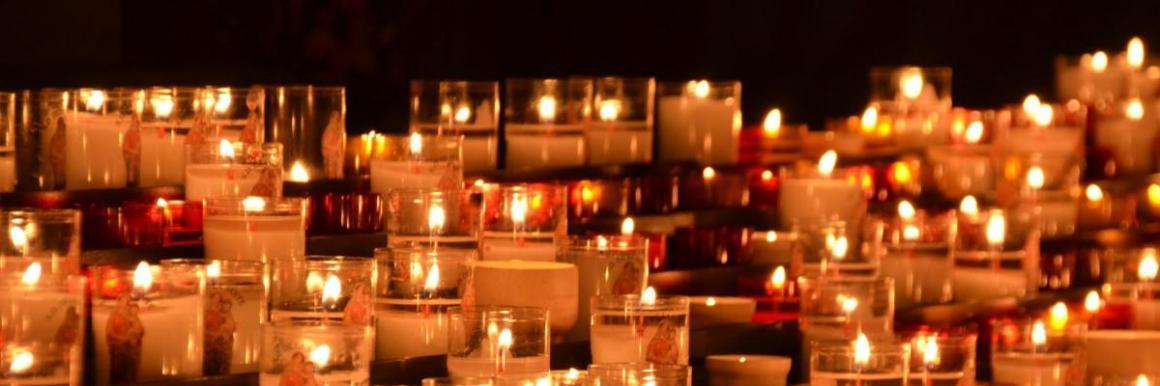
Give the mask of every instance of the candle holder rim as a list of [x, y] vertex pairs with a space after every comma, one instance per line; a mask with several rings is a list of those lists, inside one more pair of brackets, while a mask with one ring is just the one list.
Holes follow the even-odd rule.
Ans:
[[79, 222], [81, 219], [81, 211], [77, 209], [61, 208], [44, 209], [29, 207], [14, 207], [8, 208], [0, 209], [0, 221], [9, 222], [17, 218], [25, 218], [31, 221], [38, 221], [61, 222], [65, 223], [72, 222]]
[[591, 300], [594, 308], [605, 309], [621, 309], [625, 308], [640, 309], [647, 309], [649, 310], [656, 309], [683, 308], [688, 310], [690, 302], [690, 297], [681, 295], [657, 296], [654, 302], [650, 303], [644, 303], [640, 294], [623, 294], [621, 295], [603, 295], [593, 296]]
[[375, 260], [380, 264], [391, 261], [402, 260], [413, 260], [415, 254], [422, 254], [423, 258], [430, 259], [442, 262], [446, 261], [464, 263], [476, 260], [476, 255], [475, 250], [467, 248], [443, 247], [436, 247], [421, 245], [408, 245], [410, 246], [390, 247], [379, 247], [374, 249], [375, 256]]
[[331, 92], [346, 92], [346, 86], [334, 84], [323, 84], [319, 85], [313, 84], [258, 84], [245, 87], [241, 87], [244, 89], [260, 89], [264, 91], [268, 91], [281, 89], [296, 92], [308, 90]]
[[460, 315], [481, 315], [491, 318], [499, 317], [511, 319], [519, 321], [542, 321], [547, 322], [550, 317], [550, 310], [542, 307], [522, 306], [475, 305], [459, 305], [448, 307], [447, 310], [448, 314], [453, 316]]
[[[285, 215], [293, 215], [304, 216], [307, 210], [310, 198], [306, 197], [266, 196], [255, 196], [251, 195], [243, 196], [228, 195], [226, 196], [212, 196], [204, 198], [203, 207], [207, 216], [214, 215], [274, 216]], [[261, 198], [265, 204], [260, 210], [252, 210], [245, 207], [245, 200], [252, 198]]]
[[[564, 247], [571, 251], [596, 251], [625, 252], [642, 251], [646, 249], [648, 244], [648, 239], [634, 234], [629, 235], [619, 234], [590, 234], [586, 235], [568, 235], [568, 244]], [[606, 245], [602, 246], [598, 243], [602, 236], [606, 241]]]
[[262, 324], [262, 328], [272, 330], [276, 333], [280, 331], [308, 330], [311, 331], [341, 331], [344, 335], [357, 336], [361, 336], [374, 327], [371, 325], [343, 323], [338, 323], [321, 319], [280, 319], [278, 320], [271, 320]]
[[185, 265], [190, 265], [202, 267], [206, 267], [217, 261], [221, 266], [223, 276], [227, 276], [232, 273], [237, 274], [239, 268], [243, 274], [263, 274], [267, 266], [265, 262], [254, 260], [222, 259], [211, 259], [195, 257], [180, 257], [178, 258], [168, 258], [160, 260], [158, 265], [164, 268], [179, 267]]

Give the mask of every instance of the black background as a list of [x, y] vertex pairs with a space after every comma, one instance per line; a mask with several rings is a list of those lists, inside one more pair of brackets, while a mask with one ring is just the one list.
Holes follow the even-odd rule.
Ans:
[[527, 1], [339, 0], [335, 1], [149, 0], [0, 0], [0, 90], [54, 86], [243, 85], [259, 83], [311, 83], [347, 85], [350, 131], [403, 131], [407, 117], [407, 80], [419, 78], [501, 79], [505, 77], [588, 75], [648, 75], [675, 80], [704, 77], [742, 80], [745, 121], [757, 123], [768, 106], [781, 105], [789, 121], [819, 124], [825, 117], [859, 113], [867, 96], [866, 74], [870, 65], [951, 65], [955, 70], [954, 97], [956, 106], [985, 107], [1017, 101], [1028, 92], [1053, 93], [1053, 57], [1101, 49], [1120, 51], [1133, 34], [1160, 47], [1160, 1], [932, 0], [888, 1], [765, 0], [709, 1]]

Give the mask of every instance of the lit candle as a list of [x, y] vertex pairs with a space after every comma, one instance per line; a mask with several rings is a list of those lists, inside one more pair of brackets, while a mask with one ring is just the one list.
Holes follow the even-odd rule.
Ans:
[[417, 131], [405, 136], [382, 137], [385, 150], [383, 155], [369, 159], [371, 191], [384, 194], [393, 189], [412, 188], [459, 188], [463, 185], [461, 144], [458, 137], [423, 136]]
[[689, 303], [686, 297], [658, 297], [655, 289], [648, 287], [639, 295], [620, 295], [600, 296], [593, 298], [591, 336], [592, 363], [602, 364], [609, 363], [646, 362], [664, 364], [687, 364], [689, 359]]
[[815, 226], [824, 226], [819, 221], [834, 218], [850, 226], [861, 223], [861, 219], [865, 216], [867, 201], [860, 187], [847, 179], [835, 177], [838, 154], [830, 149], [819, 158], [815, 172], [784, 179], [779, 194], [779, 213], [780, 223], [787, 225], [793, 224], [806, 229]]
[[865, 334], [859, 331], [857, 337], [853, 343], [853, 355], [855, 374], [855, 385], [861, 386], [862, 382], [861, 376], [871, 358], [872, 353], [869, 341]]
[[308, 203], [305, 198], [278, 198], [249, 196], [244, 198], [236, 197], [210, 197], [205, 200], [205, 215], [203, 229], [206, 257], [213, 259], [267, 261], [277, 259], [299, 259], [305, 256], [306, 223], [306, 212]]
[[59, 134], [64, 136], [65, 148], [59, 150], [64, 152], [67, 161], [64, 165], [54, 166], [64, 168], [65, 186], [69, 189], [121, 188], [126, 186], [127, 176], [127, 165], [125, 154], [140, 150], [134, 149], [125, 140], [132, 120], [127, 111], [116, 111], [116, 103], [107, 102], [121, 102], [122, 96], [109, 97], [104, 90], [82, 89], [69, 94], [76, 99], [76, 106], [64, 116], [63, 125], [56, 130], [66, 130]]
[[660, 159], [667, 161], [695, 160], [705, 164], [719, 165], [737, 163], [738, 156], [741, 119], [740, 108], [740, 82], [712, 83], [706, 80], [696, 80], [678, 84], [661, 84], [661, 94], [658, 98], [658, 127], [661, 144]]
[[655, 81], [651, 78], [619, 78], [607, 77], [595, 79], [594, 106], [597, 119], [592, 120], [585, 133], [587, 139], [588, 163], [594, 165], [609, 165], [648, 162], [652, 161], [653, 133], [652, 127], [655, 95]]
[[696, 329], [726, 325], [736, 325], [747, 324], [753, 321], [756, 308], [756, 301], [751, 298], [739, 297], [710, 296], [706, 297], [689, 297], [690, 311], [690, 318], [693, 328]]
[[[191, 144], [186, 145], [187, 156], [185, 170], [185, 201], [200, 203], [207, 197], [256, 195], [261, 196], [277, 196], [281, 194], [282, 182], [282, 154], [280, 144], [264, 144], [252, 152], [244, 147], [257, 145], [246, 145], [241, 142], [233, 143], [226, 139], [222, 139], [217, 146], [206, 146]], [[236, 154], [236, 148], [242, 148], [248, 151], [240, 155]]]
[[763, 121], [762, 130], [763, 135], [770, 138], [775, 138], [780, 137], [782, 125], [782, 114], [781, 110], [777, 108], [773, 108], [768, 112]]

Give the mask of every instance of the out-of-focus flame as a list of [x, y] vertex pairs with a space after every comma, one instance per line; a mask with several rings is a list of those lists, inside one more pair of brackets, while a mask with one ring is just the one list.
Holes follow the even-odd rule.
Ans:
[[856, 366], [861, 367], [867, 365], [871, 356], [871, 346], [868, 339], [865, 334], [859, 331], [859, 332], [853, 346], [854, 350], [854, 362]]
[[642, 293], [641, 298], [641, 303], [645, 305], [654, 305], [656, 302], [658, 296], [656, 290], [652, 286], [648, 286]]
[[1098, 312], [1102, 305], [1102, 301], [1099, 294], [1096, 290], [1091, 290], [1086, 294], [1084, 301], [1084, 309], [1089, 313], [1093, 313]]
[[1091, 68], [1094, 72], [1101, 73], [1105, 71], [1108, 67], [1109, 59], [1107, 53], [1103, 51], [1096, 51], [1092, 56], [1090, 64], [1091, 64]]
[[1146, 52], [1143, 40], [1139, 37], [1132, 37], [1128, 43], [1126, 51], [1126, 58], [1129, 65], [1134, 68], [1137, 69], [1141, 68], [1144, 64]]
[[1045, 182], [1045, 176], [1043, 170], [1038, 166], [1033, 166], [1029, 168], [1026, 177], [1026, 182], [1029, 187], [1037, 190], [1042, 188]]
[[1007, 225], [1006, 223], [1005, 216], [1000, 212], [996, 211], [991, 213], [986, 223], [985, 232], [986, 239], [989, 244], [993, 246], [1000, 246], [1005, 242]]
[[22, 373], [28, 370], [33, 366], [35, 359], [34, 355], [30, 352], [25, 350], [17, 350], [12, 356], [12, 360], [10, 364], [10, 372], [18, 374]]
[[818, 173], [825, 177], [831, 176], [836, 167], [838, 155], [836, 151], [832, 150], [827, 150], [820, 158], [817, 167]]
[[537, 110], [539, 117], [542, 122], [550, 122], [556, 119], [557, 111], [557, 101], [555, 97], [550, 95], [544, 95], [539, 98], [537, 104]]
[[621, 109], [621, 102], [616, 99], [608, 99], [600, 102], [600, 105], [598, 111], [599, 118], [603, 121], [608, 122], [617, 120]]
[[693, 94], [699, 98], [708, 98], [710, 91], [710, 83], [706, 80], [698, 80], [700, 81], [693, 82], [692, 85]]
[[872, 105], [865, 109], [861, 117], [861, 128], [863, 133], [868, 134], [872, 133], [875, 131], [878, 121], [878, 111], [877, 107]]
[[1042, 321], [1036, 321], [1032, 327], [1031, 336], [1031, 340], [1034, 346], [1038, 347], [1045, 345], [1047, 341], [1047, 337], [1045, 325]]
[[1068, 307], [1062, 302], [1057, 302], [1050, 308], [1048, 321], [1051, 328], [1055, 330], [1061, 330], [1066, 328], [1069, 317]]
[[1104, 194], [1102, 190], [1098, 185], [1094, 184], [1089, 184], [1085, 190], [1085, 198], [1090, 201], [1094, 202], [1103, 200]]
[[309, 360], [318, 368], [324, 368], [328, 363], [333, 350], [326, 344], [322, 344], [312, 349], [309, 355]]
[[220, 260], [215, 260], [208, 264], [206, 269], [206, 273], [209, 278], [214, 279], [221, 277], [222, 264]]
[[959, 211], [968, 216], [973, 217], [978, 215], [979, 211], [977, 199], [972, 195], [968, 195], [961, 200], [959, 207]]
[[422, 154], [423, 146], [423, 138], [418, 132], [414, 132], [409, 135], [408, 142], [408, 149], [413, 156], [417, 156]]
[[924, 81], [921, 69], [914, 67], [903, 69], [899, 82], [900, 90], [905, 98], [912, 100], [917, 99], [922, 93], [924, 86]]
[[222, 139], [219, 143], [219, 153], [221, 157], [226, 158], [231, 160], [235, 158], [235, 151], [233, 146], [228, 139]]
[[775, 269], [771, 276], [770, 282], [774, 289], [781, 290], [785, 285], [786, 279], [786, 271], [784, 266], [778, 265]]
[[964, 134], [964, 139], [967, 143], [972, 144], [976, 144], [980, 142], [984, 133], [984, 125], [979, 121], [972, 121], [967, 127]]
[[259, 212], [264, 211], [267, 205], [267, 201], [263, 197], [253, 196], [248, 196], [242, 200], [242, 207], [245, 212]]
[[777, 108], [773, 108], [766, 115], [762, 125], [763, 132], [768, 136], [777, 137], [780, 133], [782, 122], [782, 114], [781, 110]]
[[1141, 280], [1150, 281], [1155, 280], [1160, 272], [1160, 263], [1157, 259], [1157, 253], [1156, 249], [1150, 248], [1145, 248], [1141, 250], [1141, 259], [1138, 265], [1137, 272], [1137, 277]]
[[631, 217], [626, 217], [622, 222], [620, 229], [622, 235], [630, 235], [634, 233], [635, 229], [635, 220]]
[[308, 172], [304, 166], [300, 161], [295, 161], [291, 168], [288, 178], [291, 182], [305, 183], [310, 181], [310, 176]]
[[42, 275], [42, 265], [38, 262], [32, 262], [26, 269], [23, 274], [21, 279], [21, 283], [26, 286], [35, 286], [39, 281]]
[[1134, 121], [1138, 121], [1142, 119], [1145, 113], [1143, 104], [1139, 98], [1132, 98], [1128, 103], [1125, 108], [1125, 116], [1129, 119]]
[[909, 220], [913, 219], [916, 215], [916, 210], [912, 204], [907, 200], [903, 200], [899, 202], [897, 209], [899, 217], [904, 220]]
[[437, 289], [440, 279], [440, 269], [437, 263], [434, 263], [428, 271], [424, 284], [424, 290], [429, 292]]
[[322, 288], [321, 299], [324, 306], [329, 306], [333, 307], [338, 301], [341, 296], [342, 288], [341, 280], [333, 274], [328, 276]]
[[134, 271], [133, 278], [133, 285], [134, 289], [142, 293], [147, 293], [151, 288], [154, 280], [151, 268], [144, 260], [139, 263]]
[[707, 166], [702, 171], [702, 176], [704, 180], [709, 181], [715, 178], [716, 174], [715, 169], [711, 167]]

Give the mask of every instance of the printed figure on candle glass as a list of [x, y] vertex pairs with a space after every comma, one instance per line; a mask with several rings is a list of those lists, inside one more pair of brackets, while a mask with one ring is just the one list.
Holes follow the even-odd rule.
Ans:
[[655, 333], [648, 343], [646, 354], [646, 359], [650, 362], [654, 363], [673, 364], [678, 363], [678, 350], [677, 337], [678, 331], [669, 320], [663, 320], [658, 326]]
[[351, 297], [344, 308], [344, 312], [343, 319], [344, 323], [354, 325], [366, 325], [370, 323], [372, 312], [370, 304], [368, 291], [366, 286], [360, 284], [354, 287]]
[[246, 125], [239, 137], [240, 141], [247, 144], [251, 144], [255, 145], [261, 143], [261, 135], [264, 125], [262, 118], [257, 111], [258, 103], [260, 103], [259, 93], [251, 91], [247, 97], [246, 103], [249, 111]]
[[53, 179], [53, 185], [57, 187], [63, 187], [66, 177], [67, 149], [66, 124], [64, 116], [59, 116], [55, 118], [55, 127], [49, 143], [49, 161], [51, 166]]
[[73, 345], [79, 341], [80, 325], [80, 317], [75, 307], [71, 306], [65, 312], [65, 316], [54, 337], [53, 344], [61, 351], [68, 351]]
[[313, 363], [307, 361], [305, 355], [300, 352], [295, 352], [291, 354], [290, 359], [282, 373], [279, 383], [280, 386], [311, 386], [320, 385], [315, 376], [315, 367]]
[[281, 184], [281, 180], [280, 175], [281, 171], [277, 168], [269, 167], [261, 168], [259, 179], [251, 189], [250, 196], [271, 197], [275, 197], [279, 195], [279, 189], [278, 185]]
[[145, 332], [138, 313], [139, 309], [137, 305], [132, 302], [129, 295], [125, 294], [118, 298], [116, 308], [109, 316], [105, 333], [109, 352], [110, 383], [128, 383], [135, 382], [140, 367], [142, 342]]
[[206, 119], [203, 115], [199, 114], [193, 118], [191, 126], [185, 139], [185, 143], [189, 145], [201, 146], [206, 144], [208, 135], [207, 136]]
[[208, 295], [208, 301], [206, 305], [204, 322], [205, 326], [205, 352], [203, 366], [206, 375], [223, 375], [229, 373], [234, 343], [234, 334], [237, 328], [232, 312], [233, 301], [223, 291], [216, 289], [210, 289]]
[[621, 266], [619, 273], [615, 275], [616, 279], [611, 288], [611, 293], [615, 295], [619, 295], [636, 294], [641, 292], [643, 288], [642, 273], [643, 269], [637, 261], [625, 261]]
[[328, 178], [342, 178], [345, 152], [344, 146], [346, 141], [345, 134], [345, 129], [341, 113], [338, 111], [332, 111], [330, 117], [327, 127], [324, 129], [322, 137], [322, 153], [324, 168], [324, 176]]
[[123, 139], [122, 150], [127, 174], [126, 179], [132, 186], [139, 182], [141, 163], [142, 142], [140, 126], [141, 124], [140, 116], [134, 115]]

